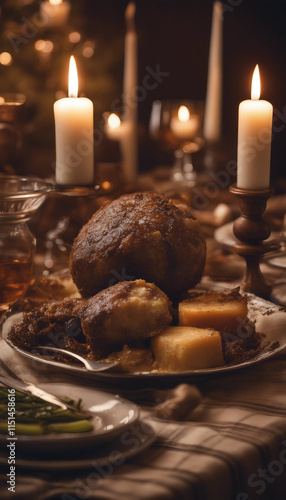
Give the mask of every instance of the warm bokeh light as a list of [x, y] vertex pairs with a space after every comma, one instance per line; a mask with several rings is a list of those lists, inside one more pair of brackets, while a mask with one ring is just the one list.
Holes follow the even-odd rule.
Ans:
[[108, 126], [113, 129], [118, 128], [120, 125], [121, 121], [119, 117], [115, 113], [111, 113], [108, 118]]
[[84, 43], [82, 53], [84, 57], [89, 58], [93, 56], [94, 52], [94, 50], [95, 46], [93, 42], [90, 42], [88, 41]]
[[69, 34], [69, 41], [72, 43], [78, 43], [81, 39], [81, 34], [78, 32], [74, 31]]
[[178, 118], [181, 122], [185, 122], [189, 120], [190, 116], [190, 115], [189, 111], [187, 107], [183, 105], [182, 107], [181, 105], [178, 111]]
[[53, 5], [57, 5], [61, 4], [63, 0], [49, 0], [50, 4]]
[[5, 103], [5, 99], [1, 96], [0, 97], [0, 105], [3, 105]]
[[261, 89], [260, 88], [260, 80], [259, 67], [260, 66], [256, 65], [253, 75], [252, 81], [251, 92], [251, 99], [255, 100], [259, 100], [260, 96]]
[[108, 181], [104, 181], [102, 184], [102, 188], [106, 190], [110, 189], [111, 185], [112, 184]]
[[12, 59], [13, 61], [11, 54], [7, 52], [2, 52], [0, 55], [0, 64], [7, 66], [11, 64], [12, 64]]
[[35, 49], [38, 51], [42, 51], [44, 46], [45, 46], [45, 41], [40, 39], [41, 40], [37, 40], [35, 43]]
[[75, 56], [71, 56], [70, 60], [69, 71], [69, 92], [68, 90], [69, 97], [75, 98], [78, 94], [78, 78], [76, 64], [74, 57]]
[[51, 52], [53, 52], [52, 51], [54, 47], [53, 43], [49, 40], [40, 40], [42, 39], [35, 41], [35, 49], [40, 52], [42, 52], [47, 54]]

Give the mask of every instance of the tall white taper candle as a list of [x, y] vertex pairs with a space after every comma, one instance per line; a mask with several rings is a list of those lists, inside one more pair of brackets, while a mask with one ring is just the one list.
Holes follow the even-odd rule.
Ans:
[[222, 59], [223, 37], [223, 11], [222, 2], [216, 1], [213, 6], [213, 11], [209, 54], [208, 75], [205, 108], [204, 126], [203, 133], [206, 140], [211, 142], [215, 142], [221, 139], [222, 117], [222, 74], [223, 68]]
[[124, 121], [127, 121], [130, 125], [128, 133], [125, 134], [121, 141], [122, 160], [125, 178], [128, 183], [132, 183], [136, 180], [138, 165], [138, 111], [136, 90], [137, 84], [137, 37], [134, 20], [136, 7], [134, 2], [130, 2], [127, 7], [125, 12], [127, 32], [125, 39], [124, 71], [123, 90], [124, 109], [125, 113]]

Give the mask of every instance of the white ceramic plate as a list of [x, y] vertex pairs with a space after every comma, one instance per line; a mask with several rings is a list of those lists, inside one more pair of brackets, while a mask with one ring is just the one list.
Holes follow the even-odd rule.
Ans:
[[[26, 456], [17, 451], [16, 464], [18, 469], [34, 469], [47, 472], [58, 471], [65, 471], [92, 468], [96, 473], [97, 467], [108, 464], [112, 469], [124, 463], [126, 459], [138, 454], [142, 451], [150, 446], [156, 439], [156, 434], [152, 426], [145, 421], [139, 420], [133, 424], [112, 442], [98, 446], [94, 446], [93, 449], [77, 451], [73, 454], [69, 453], [68, 457], [64, 457], [60, 460], [53, 457], [47, 459], [42, 456], [36, 457]], [[0, 451], [0, 464], [7, 467], [7, 454], [6, 449]]]
[[281, 252], [274, 255], [270, 254], [268, 257], [267, 253], [264, 259], [267, 263], [269, 265], [281, 269], [285, 270], [286, 268], [286, 256], [285, 252]]
[[[232, 221], [215, 230], [214, 235], [214, 239], [218, 242], [225, 247], [230, 248], [239, 241], [234, 235], [233, 232], [233, 226], [234, 222]], [[273, 231], [270, 236], [267, 240], [264, 241], [269, 242], [274, 239], [279, 238], [279, 233]]]
[[[82, 399], [82, 409], [89, 411], [92, 415], [91, 422], [95, 428], [90, 432], [82, 433], [66, 433], [29, 436], [21, 435], [17, 435], [17, 450], [31, 453], [50, 454], [55, 454], [85, 450], [111, 440], [117, 437], [127, 430], [138, 421], [139, 415], [139, 408], [134, 404], [117, 396], [97, 390], [92, 388], [63, 383], [52, 383], [48, 384], [38, 384], [38, 387], [58, 397], [69, 397], [76, 400]], [[7, 435], [0, 435], [0, 444], [7, 444]]]
[[[69, 365], [45, 359], [37, 355], [25, 351], [12, 344], [12, 347], [22, 356], [26, 357], [38, 362], [41, 366], [45, 365], [53, 368], [53, 370], [57, 368], [66, 372], [99, 380], [117, 385], [122, 384], [129, 386], [136, 383], [146, 387], [146, 384], [150, 383], [162, 386], [179, 379], [187, 379], [192, 377], [213, 375], [228, 372], [239, 369], [245, 368], [268, 359], [283, 351], [286, 347], [286, 312], [280, 310], [279, 306], [273, 304], [251, 294], [247, 294], [249, 298], [248, 305], [248, 316], [251, 321], [255, 321], [257, 331], [265, 335], [262, 344], [263, 350], [251, 359], [235, 364], [229, 364], [215, 368], [195, 370], [182, 372], [163, 373], [154, 371], [150, 372], [125, 373], [105, 372], [92, 373], [81, 367], [74, 365]], [[21, 314], [17, 314], [8, 318], [4, 323], [2, 327], [2, 335], [6, 341], [12, 325], [21, 321]], [[217, 284], [211, 289], [225, 290], [225, 286], [221, 284]]]

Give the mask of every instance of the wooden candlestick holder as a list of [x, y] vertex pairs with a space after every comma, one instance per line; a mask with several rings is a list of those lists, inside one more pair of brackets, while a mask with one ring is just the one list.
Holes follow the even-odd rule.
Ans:
[[272, 188], [257, 190], [240, 189], [236, 185], [232, 185], [229, 190], [233, 194], [238, 198], [240, 210], [242, 215], [234, 221], [233, 230], [235, 237], [240, 241], [233, 246], [235, 252], [246, 260], [246, 274], [242, 282], [240, 287], [242, 291], [249, 292], [264, 298], [269, 298], [273, 287], [266, 283], [260, 269], [260, 261], [263, 255], [268, 252], [274, 250], [273, 244], [263, 242], [271, 235], [271, 230], [269, 226], [262, 216], [266, 208], [267, 200], [273, 195], [274, 191]]

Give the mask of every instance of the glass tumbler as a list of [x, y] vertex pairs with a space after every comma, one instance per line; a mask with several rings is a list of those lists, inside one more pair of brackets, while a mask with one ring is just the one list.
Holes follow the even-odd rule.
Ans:
[[9, 308], [10, 304], [24, 295], [28, 287], [31, 280], [36, 244], [36, 240], [28, 228], [27, 222], [45, 200], [49, 191], [53, 190], [53, 186], [39, 179], [33, 178], [25, 178], [14, 176], [0, 175], [0, 311]]

